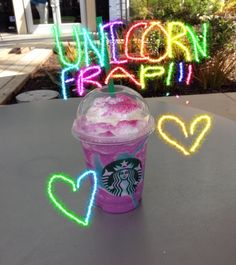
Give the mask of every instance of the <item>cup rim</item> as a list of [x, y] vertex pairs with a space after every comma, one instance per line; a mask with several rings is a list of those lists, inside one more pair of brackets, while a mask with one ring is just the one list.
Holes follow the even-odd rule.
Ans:
[[[91, 144], [102, 145], [121, 145], [125, 143], [128, 143], [139, 140], [140, 139], [148, 137], [153, 133], [155, 129], [155, 124], [154, 119], [151, 115], [150, 120], [148, 126], [149, 126], [149, 130], [144, 134], [136, 136], [137, 137], [130, 138], [130, 135], [125, 137], [104, 137], [106, 136], [100, 137], [95, 137], [97, 136], [92, 137], [91, 135], [89, 136], [86, 135], [86, 134], [75, 132], [73, 129], [74, 126], [73, 125], [71, 131], [73, 136], [79, 141]], [[98, 139], [100, 140], [95, 140]], [[119, 139], [118, 141], [116, 140]]]

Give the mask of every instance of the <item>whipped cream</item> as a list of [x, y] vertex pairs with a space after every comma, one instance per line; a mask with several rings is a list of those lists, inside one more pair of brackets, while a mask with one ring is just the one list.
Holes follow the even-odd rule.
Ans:
[[[117, 93], [114, 97], [108, 94], [95, 97], [92, 101], [88, 99], [84, 99], [79, 107], [76, 118], [73, 124], [72, 131], [73, 135], [77, 138], [93, 142], [114, 142], [134, 139], [150, 133], [154, 128], [154, 121], [152, 117], [149, 113], [148, 107], [140, 95], [132, 95], [121, 93]], [[92, 95], [92, 91], [90, 95]]]
[[89, 123], [97, 124], [101, 122], [109, 124], [115, 126], [121, 121], [127, 121], [148, 120], [148, 117], [145, 117], [146, 114], [144, 113], [142, 104], [140, 101], [139, 103], [135, 101], [129, 97], [121, 94], [114, 97], [109, 96], [107, 97], [102, 97], [95, 99], [94, 103], [88, 110], [86, 114], [86, 118]]

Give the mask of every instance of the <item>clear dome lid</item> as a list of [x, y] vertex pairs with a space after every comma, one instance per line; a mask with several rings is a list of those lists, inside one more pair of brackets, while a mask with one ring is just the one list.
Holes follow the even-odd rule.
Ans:
[[135, 139], [152, 133], [154, 129], [154, 119], [150, 114], [149, 109], [143, 97], [137, 92], [130, 88], [123, 86], [115, 85], [115, 91], [110, 93], [108, 86], [106, 86], [101, 89], [95, 89], [86, 95], [81, 101], [78, 108], [76, 118], [74, 121], [72, 128], [72, 134], [78, 139], [88, 142], [108, 144], [111, 143], [119, 143]]

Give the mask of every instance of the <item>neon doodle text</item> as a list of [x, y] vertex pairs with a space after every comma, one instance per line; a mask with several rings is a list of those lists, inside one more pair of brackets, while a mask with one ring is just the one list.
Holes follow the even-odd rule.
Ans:
[[[208, 46], [209, 24], [204, 22], [199, 33], [193, 27], [182, 22], [175, 21], [164, 23], [156, 20], [135, 22], [128, 27], [123, 35], [118, 37], [119, 30], [125, 26], [124, 22], [116, 20], [103, 25], [98, 24], [98, 34], [93, 34], [86, 29], [79, 26], [73, 26], [73, 39], [75, 43], [77, 52], [75, 60], [72, 62], [66, 56], [63, 44], [60, 38], [60, 30], [58, 26], [53, 26], [54, 38], [60, 60], [63, 67], [61, 74], [62, 94], [64, 99], [68, 99], [68, 86], [72, 83], [76, 84], [76, 90], [79, 96], [83, 95], [87, 84], [93, 85], [97, 88], [101, 88], [103, 84], [108, 84], [110, 80], [121, 79], [127, 79], [140, 89], [145, 89], [148, 80], [153, 79], [162, 78], [164, 83], [167, 87], [172, 85], [174, 80], [179, 83], [189, 85], [191, 82], [193, 74], [193, 63], [198, 63], [202, 60], [208, 58]], [[157, 41], [157, 47], [160, 47], [160, 43], [164, 44], [161, 50], [155, 58], [148, 47], [148, 36], [154, 31], [158, 32], [160, 37]], [[135, 73], [128, 69], [130, 63], [134, 63], [139, 65], [139, 72]], [[130, 43], [136, 42], [140, 44], [134, 53], [130, 48]], [[104, 78], [104, 66], [107, 64], [111, 65], [111, 68]], [[123, 52], [119, 53], [118, 44], [123, 46]], [[138, 40], [135, 35], [138, 31], [141, 36]], [[92, 36], [97, 35], [96, 39]], [[92, 59], [91, 53], [94, 55]]]

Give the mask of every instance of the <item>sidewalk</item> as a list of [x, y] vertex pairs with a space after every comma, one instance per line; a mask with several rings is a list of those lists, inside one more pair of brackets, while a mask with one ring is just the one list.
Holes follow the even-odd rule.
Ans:
[[52, 53], [52, 49], [38, 49], [32, 48], [31, 50], [28, 48], [23, 48], [21, 54], [9, 53], [11, 49], [0, 49], [0, 104], [4, 104], [13, 95], [19, 91], [30, 77], [40, 66], [42, 64], [47, 60]]

